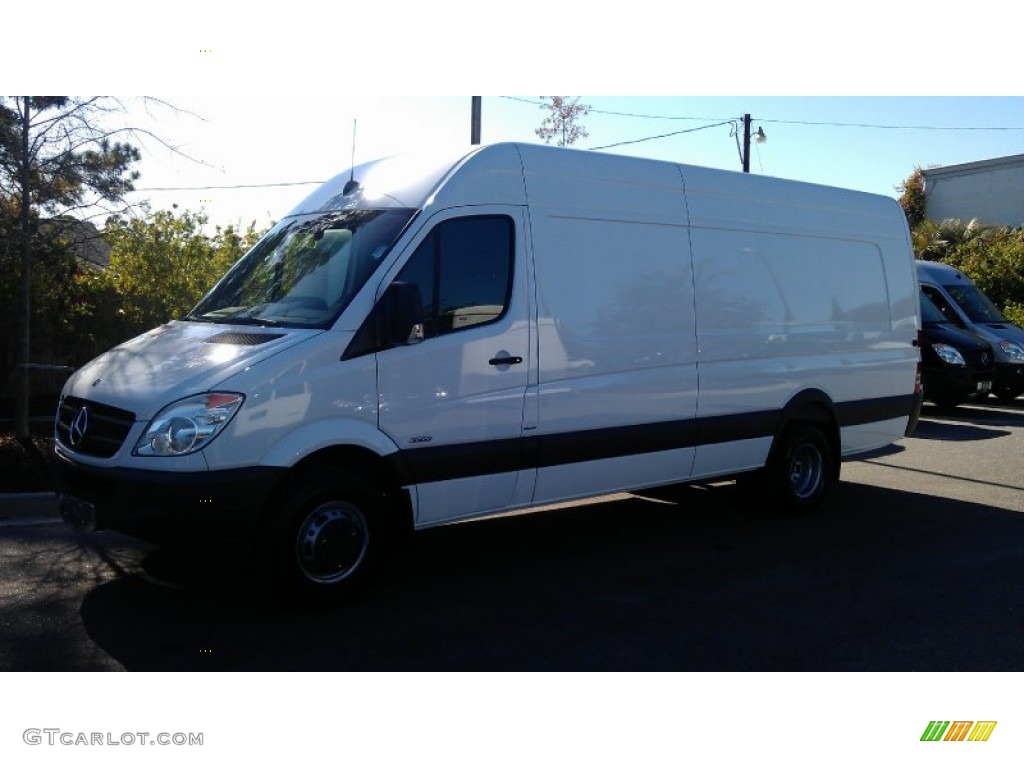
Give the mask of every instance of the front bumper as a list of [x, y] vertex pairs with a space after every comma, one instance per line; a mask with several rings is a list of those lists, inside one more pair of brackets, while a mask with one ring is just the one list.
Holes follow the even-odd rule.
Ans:
[[225, 540], [250, 541], [257, 531], [266, 501], [285, 472], [283, 467], [257, 467], [205, 472], [178, 472], [117, 468], [99, 468], [80, 464], [57, 451], [54, 461], [61, 500], [61, 509], [66, 521], [80, 529], [120, 531], [149, 541], [160, 542], [184, 538], [198, 534]]
[[925, 398], [934, 402], [945, 400], [964, 400], [973, 395], [985, 395], [993, 388], [994, 370], [990, 369], [980, 371], [976, 370], [948, 367], [950, 368], [923, 372], [922, 379]]
[[1007, 391], [1024, 391], [1024, 364], [1016, 363], [1007, 363], [997, 362], [993, 384], [993, 389]]

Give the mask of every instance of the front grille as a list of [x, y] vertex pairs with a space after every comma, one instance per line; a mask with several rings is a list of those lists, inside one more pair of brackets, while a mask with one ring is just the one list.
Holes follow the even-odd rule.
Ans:
[[961, 350], [969, 367], [984, 370], [992, 370], [994, 367], [994, 356], [989, 350]]
[[63, 399], [58, 410], [56, 426], [57, 438], [62, 445], [78, 453], [104, 458], [109, 458], [117, 452], [127, 436], [135, 420], [135, 415], [128, 411], [82, 399], [68, 396]]

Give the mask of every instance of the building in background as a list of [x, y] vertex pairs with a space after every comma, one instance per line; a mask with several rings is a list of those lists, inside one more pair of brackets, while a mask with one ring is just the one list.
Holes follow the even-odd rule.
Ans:
[[1017, 227], [1024, 226], [1024, 153], [963, 164], [924, 169], [926, 205], [925, 216], [931, 220], [959, 219], [964, 220], [976, 219], [985, 224]]

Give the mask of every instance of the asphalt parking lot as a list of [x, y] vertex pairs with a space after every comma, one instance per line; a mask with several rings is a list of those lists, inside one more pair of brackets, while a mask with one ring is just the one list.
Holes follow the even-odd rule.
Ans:
[[550, 511], [432, 529], [418, 535], [400, 563], [358, 597], [326, 611], [299, 612], [271, 601], [244, 580], [239, 553], [167, 552], [117, 534], [78, 535], [51, 518], [26, 515], [0, 523], [0, 669], [7, 670], [883, 670], [1020, 670], [1024, 662], [1024, 398], [1011, 405], [968, 405], [948, 414], [926, 408], [916, 435], [865, 460], [847, 463], [821, 514], [802, 519], [777, 519], [726, 484], [663, 489]]

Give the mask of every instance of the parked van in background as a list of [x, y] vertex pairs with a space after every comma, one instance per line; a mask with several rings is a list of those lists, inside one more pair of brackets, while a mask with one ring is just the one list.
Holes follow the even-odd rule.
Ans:
[[356, 583], [393, 536], [402, 531], [611, 492], [754, 473], [775, 501], [799, 512], [813, 509], [839, 475], [841, 460], [891, 444], [905, 434], [917, 410], [919, 302], [907, 224], [898, 203], [883, 196], [650, 160], [533, 145], [497, 144], [429, 158], [399, 157], [359, 165], [323, 185], [267, 233], [186, 316], [129, 341], [86, 365], [66, 382], [55, 426], [65, 514], [70, 521], [163, 539], [176, 532], [253, 542], [286, 584], [301, 596], [332, 595]]
[[1024, 329], [1008, 321], [986, 295], [963, 273], [946, 264], [917, 260], [916, 265], [917, 275], [923, 291], [949, 321], [975, 333], [989, 343], [994, 351], [996, 369], [991, 392], [1002, 401], [1011, 401], [1024, 393]]
[[991, 390], [995, 370], [993, 353], [990, 345], [978, 336], [947, 319], [921, 289], [922, 382], [924, 399], [942, 408], [952, 408], [971, 398], [987, 397]]

